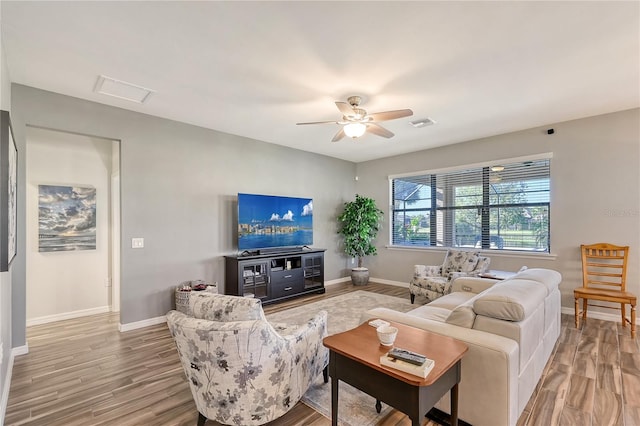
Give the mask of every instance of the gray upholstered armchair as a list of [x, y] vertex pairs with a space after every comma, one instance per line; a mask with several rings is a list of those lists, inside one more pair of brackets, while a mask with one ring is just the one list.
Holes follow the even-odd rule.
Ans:
[[451, 285], [454, 279], [464, 276], [476, 276], [487, 271], [491, 258], [480, 256], [478, 251], [466, 251], [449, 249], [442, 265], [431, 266], [427, 265], [414, 265], [414, 274], [409, 284], [410, 295], [411, 303], [414, 303], [416, 294], [426, 297], [429, 302], [434, 300], [451, 292]]
[[202, 292], [192, 294], [189, 302], [193, 317], [177, 311], [170, 311], [167, 315], [167, 322], [175, 343], [199, 413], [198, 425], [204, 425], [206, 418], [230, 425], [260, 425], [280, 417], [296, 404], [320, 372], [324, 372], [327, 383], [328, 352], [321, 342], [327, 334], [326, 322], [327, 314], [323, 310], [302, 326], [284, 326], [267, 322], [259, 300]]

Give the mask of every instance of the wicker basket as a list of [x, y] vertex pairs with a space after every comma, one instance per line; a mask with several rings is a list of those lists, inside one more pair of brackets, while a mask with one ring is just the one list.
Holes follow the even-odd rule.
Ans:
[[192, 315], [189, 305], [190, 296], [192, 291], [180, 291], [180, 289], [176, 289], [175, 294], [175, 300], [176, 310], [185, 314], [186, 315]]

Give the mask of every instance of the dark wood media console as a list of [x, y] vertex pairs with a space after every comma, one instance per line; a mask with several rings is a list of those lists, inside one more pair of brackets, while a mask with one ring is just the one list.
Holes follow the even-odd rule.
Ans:
[[305, 249], [296, 251], [264, 254], [238, 255], [225, 256], [225, 294], [241, 296], [247, 296], [251, 295], [262, 300], [263, 304], [270, 303], [296, 296], [309, 293], [324, 293], [324, 255], [325, 249]]

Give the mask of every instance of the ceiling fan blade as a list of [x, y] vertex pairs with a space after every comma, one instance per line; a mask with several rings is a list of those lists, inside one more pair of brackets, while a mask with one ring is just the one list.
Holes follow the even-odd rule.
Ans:
[[341, 112], [342, 114], [346, 116], [353, 115], [354, 113], [353, 107], [348, 103], [346, 102], [336, 101], [335, 103], [337, 107]]
[[373, 134], [387, 138], [390, 138], [394, 136], [394, 133], [379, 125], [375, 123], [368, 123], [367, 125], [367, 129], [366, 131]]
[[317, 121], [315, 122], [308, 122], [296, 123], [296, 125], [302, 125], [319, 124], [340, 124], [339, 122], [335, 121]]
[[372, 121], [376, 121], [376, 122], [396, 119], [404, 117], [412, 116], [414, 112], [410, 109], [403, 109], [401, 110], [397, 110], [380, 112], [376, 113], [368, 114]]
[[336, 142], [342, 139], [345, 135], [344, 129], [342, 126], [340, 129], [335, 135], [332, 140], [332, 142]]

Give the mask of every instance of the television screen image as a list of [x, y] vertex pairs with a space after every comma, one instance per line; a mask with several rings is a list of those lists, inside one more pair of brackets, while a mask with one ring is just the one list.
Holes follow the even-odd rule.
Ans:
[[303, 198], [250, 194], [238, 193], [238, 250], [249, 250], [262, 248], [307, 246], [313, 244], [313, 200], [309, 198]]

